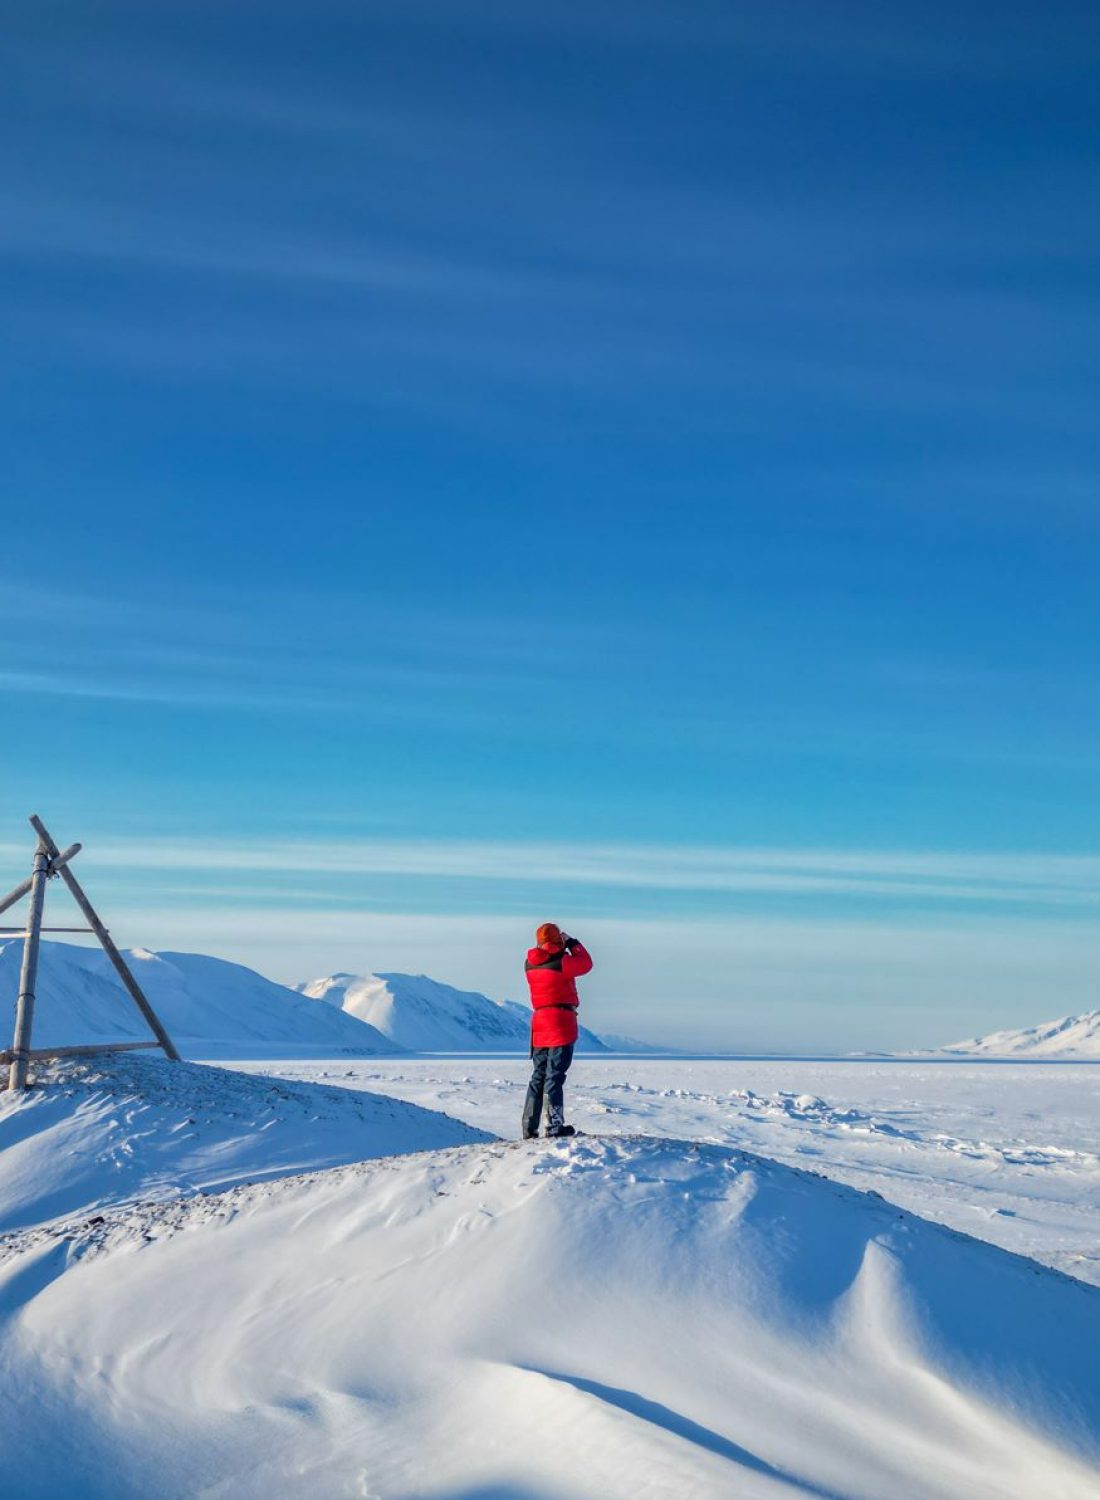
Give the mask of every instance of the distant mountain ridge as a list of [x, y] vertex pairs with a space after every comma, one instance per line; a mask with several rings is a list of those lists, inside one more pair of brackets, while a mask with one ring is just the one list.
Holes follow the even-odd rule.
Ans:
[[651, 1044], [633, 1037], [615, 1033], [601, 1032], [600, 1039], [606, 1049], [615, 1052], [636, 1055], [652, 1054], [657, 1055], [678, 1054], [682, 1050], [664, 1045]]
[[[182, 1054], [193, 1058], [334, 1055], [396, 1056], [406, 1052], [527, 1052], [530, 1039], [530, 1009], [526, 1004], [498, 1003], [478, 992], [461, 990], [426, 976], [390, 973], [369, 975], [336, 974], [290, 988], [241, 965], [207, 955], [127, 949], [126, 960]], [[32, 1043], [37, 1049], [113, 1041], [148, 1041], [149, 1031], [101, 949], [47, 941], [42, 943]], [[11, 1041], [23, 944], [21, 937], [0, 941], [0, 1048]], [[619, 1037], [609, 1043], [582, 1025], [577, 1050], [589, 1053], [655, 1050]]]
[[[384, 973], [361, 975], [341, 973], [297, 984], [298, 992], [365, 1021], [403, 1049], [415, 1051], [525, 1052], [530, 1042], [530, 1007], [511, 1001], [499, 1003], [478, 992], [461, 990], [423, 975]], [[584, 1052], [604, 1052], [612, 1050], [597, 1034], [581, 1026], [577, 1050]]]
[[1100, 1058], [1100, 1010], [1077, 1016], [1068, 1016], [1032, 1027], [998, 1031], [944, 1047], [941, 1051], [952, 1055], [1069, 1058]]
[[[275, 1051], [291, 1055], [346, 1053], [390, 1056], [402, 1050], [379, 1032], [350, 1015], [315, 1007], [296, 992], [238, 964], [208, 956], [133, 949], [124, 956], [178, 1048], [189, 1056], [258, 1056]], [[42, 942], [32, 1042], [38, 1048], [110, 1041], [149, 1041], [149, 1030], [101, 949], [46, 941]], [[12, 1036], [23, 943], [18, 937], [0, 944], [0, 1045], [8, 1045]]]

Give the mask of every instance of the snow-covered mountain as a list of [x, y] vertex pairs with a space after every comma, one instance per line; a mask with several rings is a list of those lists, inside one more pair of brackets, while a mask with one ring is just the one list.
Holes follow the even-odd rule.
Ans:
[[944, 1053], [979, 1056], [1008, 1056], [1045, 1058], [1100, 1058], [1100, 1010], [1077, 1016], [1070, 1016], [1026, 1028], [999, 1031], [941, 1048]]
[[[126, 952], [127, 962], [179, 1049], [190, 1056], [242, 1056], [330, 1054], [392, 1054], [401, 1050], [395, 1043], [350, 1014], [313, 1005], [292, 990], [239, 965], [205, 955], [152, 952], [136, 948]], [[38, 1048], [112, 1040], [149, 1040], [148, 1029], [102, 950], [44, 941], [41, 950], [32, 1044]], [[10, 1046], [23, 945], [21, 938], [0, 943], [0, 1046]]]
[[613, 1052], [635, 1055], [663, 1055], [671, 1053], [678, 1053], [678, 1049], [648, 1043], [632, 1037], [614, 1033], [600, 1032], [600, 1039], [604, 1047]]
[[[527, 1050], [530, 1038], [530, 1008], [513, 1002], [497, 1003], [481, 993], [461, 990], [425, 976], [393, 973], [358, 975], [340, 973], [296, 985], [299, 993], [365, 1021], [401, 1048], [418, 1051], [461, 1051], [510, 1052]], [[579, 1051], [606, 1051], [601, 1039], [582, 1026], [578, 1046]]]

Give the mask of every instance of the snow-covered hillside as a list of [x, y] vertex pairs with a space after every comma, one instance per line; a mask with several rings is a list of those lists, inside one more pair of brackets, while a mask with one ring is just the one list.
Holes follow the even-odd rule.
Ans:
[[[479, 992], [464, 991], [425, 976], [391, 973], [364, 975], [341, 973], [297, 985], [299, 993], [337, 1008], [370, 1024], [402, 1049], [437, 1052], [456, 1051], [512, 1052], [528, 1050], [530, 1038], [530, 1008], [510, 1001], [500, 1005]], [[605, 1051], [602, 1041], [583, 1026], [577, 1048], [581, 1051]]]
[[1077, 1016], [1071, 1016], [1040, 1024], [1034, 1027], [996, 1032], [941, 1048], [944, 1053], [971, 1056], [1003, 1056], [1020, 1058], [1077, 1059], [1100, 1058], [1100, 1010]]
[[[127, 962], [179, 1049], [191, 1056], [333, 1055], [351, 1052], [370, 1055], [393, 1054], [401, 1049], [374, 1029], [339, 1010], [313, 1005], [291, 990], [237, 964], [204, 955], [152, 952], [137, 948], [126, 953]], [[108, 1040], [148, 1040], [148, 1029], [101, 949], [44, 941], [41, 951], [33, 1040], [35, 1048]], [[18, 939], [0, 943], [0, 1035], [5, 1046], [11, 1043], [23, 943]]]
[[381, 1156], [491, 1139], [490, 1135], [434, 1111], [375, 1094], [266, 1078], [192, 1063], [174, 1063], [154, 1054], [128, 1054], [34, 1064], [34, 1087], [24, 1095], [0, 1093], [0, 1233], [134, 1199], [172, 1198]]
[[155, 1494], [218, 1497], [396, 1496], [707, 1500], [773, 1500], [798, 1495], [824, 1500], [1093, 1500], [1100, 1489], [1099, 1293], [1046, 1269], [918, 1219], [852, 1189], [720, 1146], [626, 1137], [524, 1145], [502, 1143], [372, 1163], [139, 1210], [108, 1211], [101, 1221], [11, 1237], [0, 1278], [0, 1443], [23, 1500], [130, 1500]]

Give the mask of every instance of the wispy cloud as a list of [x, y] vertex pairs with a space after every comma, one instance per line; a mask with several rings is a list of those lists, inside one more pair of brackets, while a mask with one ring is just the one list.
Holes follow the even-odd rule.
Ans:
[[146, 597], [122, 600], [89, 594], [62, 595], [58, 609], [39, 621], [34, 614], [41, 601], [26, 586], [0, 578], [0, 619], [6, 622], [5, 644], [0, 653], [0, 695], [100, 700], [126, 704], [301, 715], [304, 711], [381, 723], [442, 724], [455, 729], [482, 727], [494, 715], [503, 731], [520, 726], [513, 708], [549, 655], [612, 665], [636, 650], [640, 633], [532, 617], [526, 624], [474, 613], [464, 615], [376, 588], [366, 596], [301, 585], [281, 590], [277, 610], [268, 591], [241, 589], [232, 602], [198, 593], [163, 607]]
[[[1082, 909], [1100, 906], [1100, 857], [1082, 855], [833, 850], [499, 841], [360, 839], [274, 840], [157, 839], [96, 841], [92, 856], [99, 867], [161, 874], [216, 877], [227, 891], [235, 888], [226, 876], [240, 875], [239, 892], [255, 877], [323, 877], [335, 890], [343, 877], [391, 877], [405, 881], [449, 882], [457, 893], [464, 882], [541, 888], [548, 893], [592, 889], [662, 893], [713, 893], [767, 897], [841, 897], [870, 903], [972, 905]], [[0, 849], [12, 861], [26, 854], [25, 846], [7, 844]], [[320, 889], [316, 880], [300, 894], [316, 903]]]
[[276, 226], [204, 223], [199, 229], [183, 217], [176, 222], [132, 204], [106, 206], [96, 201], [79, 204], [21, 194], [0, 204], [0, 248], [9, 254], [48, 255], [76, 260], [152, 266], [167, 270], [314, 283], [321, 287], [422, 297], [432, 294], [451, 299], [492, 297], [502, 301], [565, 293], [580, 281], [575, 272], [530, 268], [422, 251], [409, 244], [388, 246], [376, 237], [342, 243], [332, 237], [321, 239]]

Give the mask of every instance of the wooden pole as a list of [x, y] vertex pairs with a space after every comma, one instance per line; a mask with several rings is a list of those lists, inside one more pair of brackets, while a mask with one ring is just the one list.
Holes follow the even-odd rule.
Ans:
[[[42, 926], [40, 930], [43, 933], [90, 934], [94, 930], [89, 927], [66, 927]], [[26, 928], [0, 927], [0, 936], [23, 936], [26, 932]]]
[[41, 927], [50, 854], [41, 838], [35, 855], [30, 887], [31, 900], [22, 961], [8, 1088], [19, 1093], [26, 1088], [28, 1059], [32, 1030]]
[[[27, 879], [14, 889], [0, 901], [0, 915], [21, 899], [31, 888], [33, 876]], [[82, 847], [80, 843], [75, 843], [55, 858], [50, 861], [49, 874], [55, 873], [65, 864], [79, 853]]]
[[[91, 1055], [158, 1048], [160, 1043], [153, 1040], [138, 1042], [100, 1043], [41, 1049], [29, 1049], [27, 1056], [33, 1060], [53, 1059], [61, 1057]], [[13, 1058], [13, 1053], [9, 1050], [0, 1053], [0, 1064], [9, 1064]]]
[[[119, 975], [125, 987], [145, 1019], [167, 1057], [173, 1061], [180, 1061], [179, 1055], [170, 1037], [141, 989], [122, 955], [67, 864], [63, 864], [58, 867], [60, 874]], [[38, 815], [32, 815], [29, 820], [49, 854], [56, 860], [58, 856], [57, 847]]]

